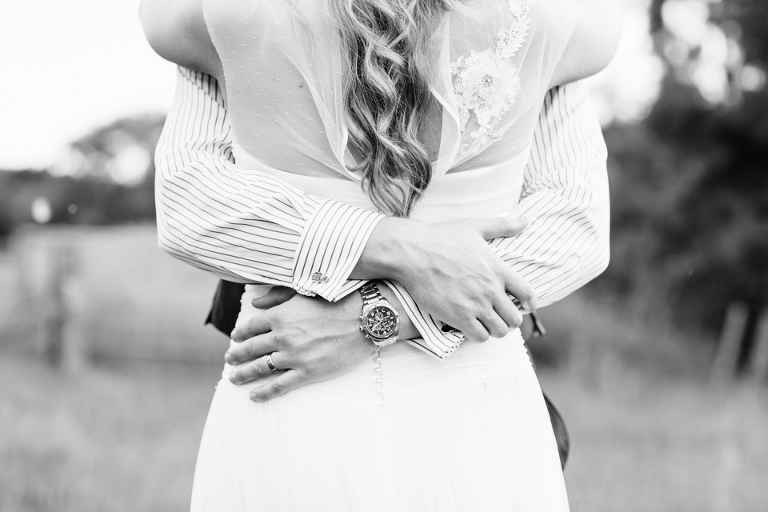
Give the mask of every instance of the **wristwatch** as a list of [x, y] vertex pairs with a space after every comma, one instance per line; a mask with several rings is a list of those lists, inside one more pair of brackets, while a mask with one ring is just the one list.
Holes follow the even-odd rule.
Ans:
[[363, 299], [360, 330], [379, 348], [391, 345], [396, 342], [399, 328], [399, 316], [396, 310], [392, 306], [381, 294], [375, 282], [370, 282], [360, 288], [360, 292]]

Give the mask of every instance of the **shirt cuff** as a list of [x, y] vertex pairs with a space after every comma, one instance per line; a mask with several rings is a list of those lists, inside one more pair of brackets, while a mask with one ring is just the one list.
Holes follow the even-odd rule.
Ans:
[[348, 281], [348, 277], [357, 263], [375, 226], [384, 216], [380, 214], [331, 200], [325, 200], [317, 208], [308, 221], [299, 241], [295, 255], [292, 287], [300, 294], [311, 296], [319, 295], [329, 301], [337, 301], [365, 282], [356, 280]]
[[409, 293], [401, 284], [388, 280], [382, 281], [391, 289], [422, 336], [422, 338], [406, 340], [412, 345], [441, 360], [447, 359], [458, 347], [464, 339], [464, 335], [460, 332], [453, 329], [445, 329], [444, 324], [421, 310]]

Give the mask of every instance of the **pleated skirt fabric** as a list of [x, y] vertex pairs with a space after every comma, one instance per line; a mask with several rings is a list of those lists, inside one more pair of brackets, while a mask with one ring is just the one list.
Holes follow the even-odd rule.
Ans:
[[402, 342], [388, 347], [347, 374], [324, 382], [309, 385], [265, 403], [252, 403], [247, 393], [260, 382], [235, 387], [226, 379], [233, 368], [225, 366], [209, 412], [198, 455], [191, 504], [192, 512], [318, 511], [381, 512], [468, 512], [485, 511], [568, 512], [568, 504], [557, 449], [543, 397], [518, 330], [501, 339], [492, 339], [485, 343], [465, 343], [446, 361], [439, 361]]

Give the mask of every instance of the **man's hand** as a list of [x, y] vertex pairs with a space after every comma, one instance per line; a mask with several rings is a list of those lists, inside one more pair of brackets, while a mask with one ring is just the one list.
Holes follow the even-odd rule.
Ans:
[[403, 285], [421, 308], [440, 320], [460, 330], [469, 340], [484, 341], [490, 336], [502, 337], [522, 323], [522, 316], [507, 295], [508, 292], [519, 301], [524, 311], [530, 312], [536, 309], [534, 292], [530, 285], [509, 268], [491, 249], [485, 241], [494, 238], [516, 236], [526, 228], [527, 222], [522, 219], [496, 218], [469, 218], [432, 224], [425, 224], [406, 219], [385, 218], [379, 222], [351, 277], [364, 279], [370, 276], [391, 278]]
[[[362, 299], [357, 291], [337, 302], [331, 303], [322, 299], [303, 296], [288, 288], [275, 287], [269, 293], [252, 301], [252, 305], [259, 310], [245, 322], [241, 322], [232, 334], [232, 339], [240, 344], [226, 352], [225, 361], [231, 365], [252, 361], [234, 370], [230, 376], [230, 382], [240, 385], [272, 374], [265, 357], [271, 353], [272, 362], [281, 372], [273, 381], [252, 389], [250, 396], [253, 401], [260, 402], [269, 400], [299, 387], [343, 374], [376, 352], [376, 348], [359, 329]], [[418, 332], [402, 310], [401, 306], [389, 289], [382, 285], [379, 289], [401, 315], [400, 340], [418, 337]]]

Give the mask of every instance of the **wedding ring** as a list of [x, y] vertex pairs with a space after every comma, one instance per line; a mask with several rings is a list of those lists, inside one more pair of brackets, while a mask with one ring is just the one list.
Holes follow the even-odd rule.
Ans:
[[267, 365], [272, 373], [274, 374], [279, 372], [278, 368], [273, 364], [272, 358], [272, 354], [268, 354], [266, 357], [266, 361]]

